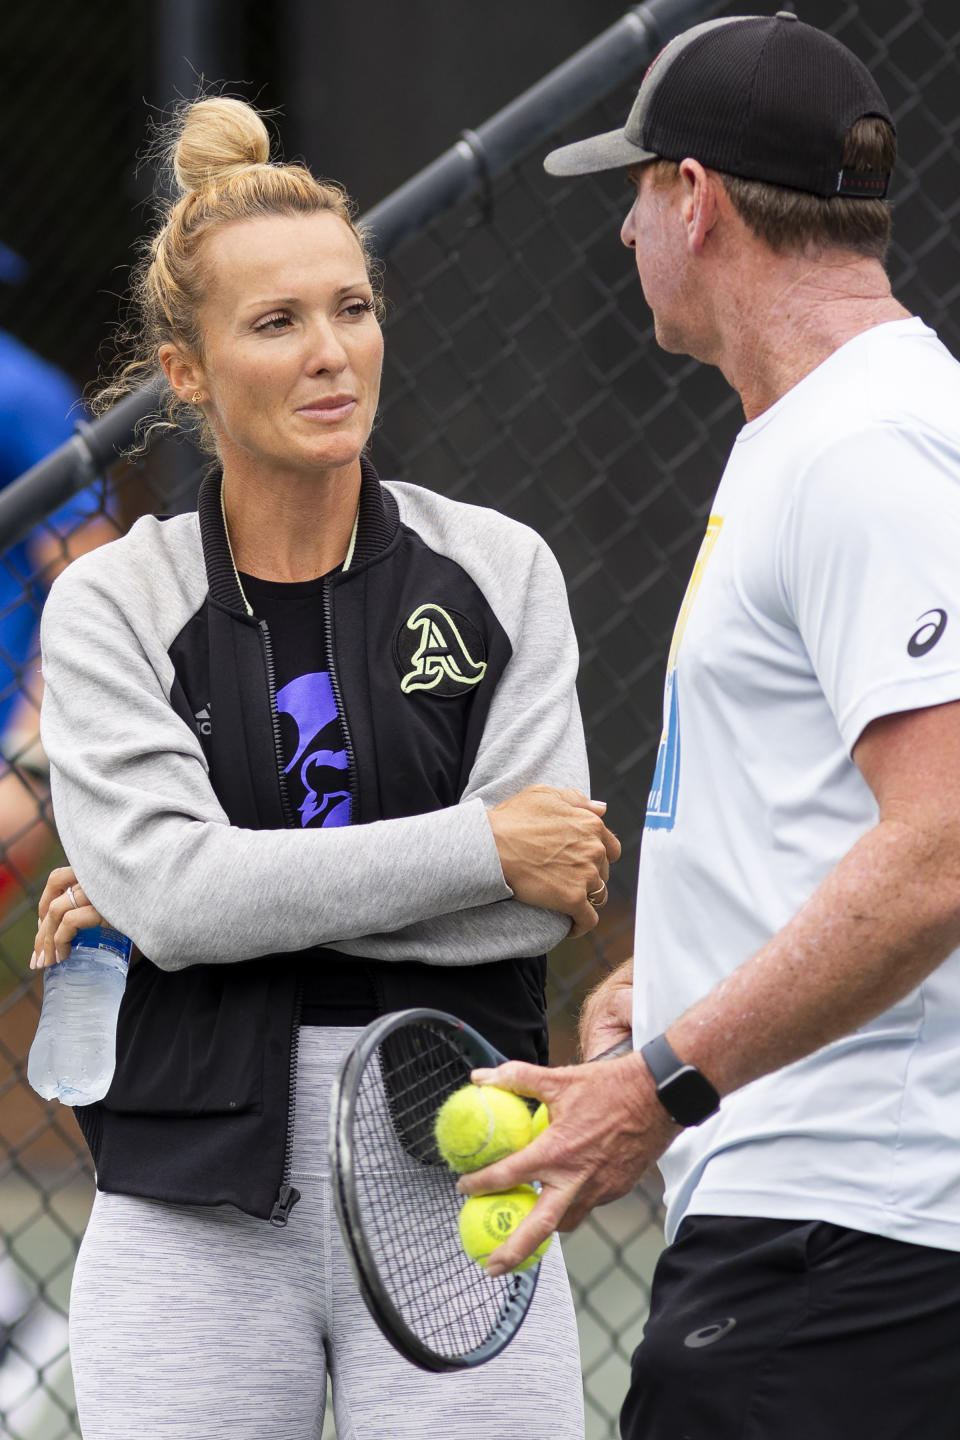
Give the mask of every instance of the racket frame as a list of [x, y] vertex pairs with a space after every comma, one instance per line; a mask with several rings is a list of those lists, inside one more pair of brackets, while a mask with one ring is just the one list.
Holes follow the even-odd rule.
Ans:
[[372, 1056], [390, 1034], [416, 1024], [435, 1028], [462, 1048], [471, 1068], [499, 1066], [506, 1059], [472, 1027], [445, 1012], [422, 1007], [389, 1013], [366, 1027], [342, 1063], [331, 1094], [330, 1165], [334, 1201], [341, 1232], [360, 1293], [374, 1321], [396, 1350], [420, 1368], [437, 1373], [461, 1370], [483, 1364], [501, 1352], [517, 1332], [534, 1296], [540, 1265], [510, 1275], [508, 1292], [498, 1320], [483, 1343], [459, 1355], [444, 1355], [430, 1348], [409, 1328], [393, 1302], [381, 1278], [365, 1233], [363, 1218], [357, 1197], [352, 1132], [360, 1079]]

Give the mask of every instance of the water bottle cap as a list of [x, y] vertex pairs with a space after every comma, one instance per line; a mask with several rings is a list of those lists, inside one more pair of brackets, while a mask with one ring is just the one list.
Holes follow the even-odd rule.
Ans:
[[131, 939], [115, 929], [105, 926], [98, 926], [79, 930], [71, 946], [71, 953], [79, 949], [93, 950], [97, 949], [106, 950], [124, 961], [129, 962], [132, 946]]

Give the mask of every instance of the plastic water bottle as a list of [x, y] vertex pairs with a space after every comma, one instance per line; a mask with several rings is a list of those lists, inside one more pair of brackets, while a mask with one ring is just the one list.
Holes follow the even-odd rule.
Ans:
[[44, 993], [40, 1020], [29, 1054], [27, 1071], [29, 1083], [45, 1100], [56, 1099], [66, 1105], [85, 1105], [104, 1098], [112, 1080], [116, 1058], [116, 1024], [129, 964], [131, 941], [116, 930], [101, 926], [80, 931], [74, 939], [68, 958], [44, 971]]

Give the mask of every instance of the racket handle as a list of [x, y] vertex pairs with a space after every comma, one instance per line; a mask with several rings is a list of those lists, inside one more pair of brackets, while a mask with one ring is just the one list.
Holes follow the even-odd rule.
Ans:
[[591, 1063], [618, 1058], [630, 1053], [633, 1049], [632, 1038], [625, 1038], [610, 1048], [593, 1057], [589, 1063]]

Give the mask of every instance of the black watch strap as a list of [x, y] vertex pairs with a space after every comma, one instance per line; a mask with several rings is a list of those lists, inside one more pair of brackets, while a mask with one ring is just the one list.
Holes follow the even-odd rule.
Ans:
[[699, 1125], [719, 1109], [720, 1097], [713, 1085], [697, 1068], [681, 1061], [662, 1033], [639, 1048], [655, 1082], [658, 1099], [675, 1122], [683, 1126]]

